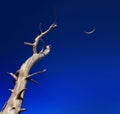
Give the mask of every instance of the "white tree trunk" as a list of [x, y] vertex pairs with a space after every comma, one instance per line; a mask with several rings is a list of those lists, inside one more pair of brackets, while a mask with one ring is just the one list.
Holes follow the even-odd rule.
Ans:
[[26, 42], [24, 43], [31, 46], [33, 46], [33, 55], [26, 60], [21, 66], [19, 70], [18, 70], [16, 74], [10, 73], [9, 74], [14, 78], [15, 84], [14, 88], [9, 90], [11, 91], [11, 95], [8, 100], [3, 107], [0, 113], [1, 114], [21, 114], [19, 113], [26, 110], [25, 108], [21, 108], [24, 97], [24, 93], [26, 89], [26, 85], [29, 79], [30, 80], [35, 82], [37, 81], [31, 80], [31, 76], [35, 75], [36, 74], [44, 72], [45, 70], [29, 75], [29, 72], [33, 65], [39, 60], [43, 58], [47, 55], [49, 54], [50, 50], [50, 46], [46, 46], [45, 50], [44, 47], [42, 49], [38, 54], [37, 51], [37, 46], [39, 41], [41, 40], [43, 42], [43, 46], [44, 46], [44, 43], [42, 39], [41, 38], [51, 30], [56, 27], [56, 23], [53, 23], [45, 32], [41, 32], [41, 34], [35, 38], [34, 43], [30, 43]]

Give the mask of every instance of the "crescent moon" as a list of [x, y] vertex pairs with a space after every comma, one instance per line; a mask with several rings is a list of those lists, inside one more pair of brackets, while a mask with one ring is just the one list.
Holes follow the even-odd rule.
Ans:
[[91, 34], [95, 32], [96, 28], [94, 28], [90, 31], [86, 31], [83, 33], [87, 34]]

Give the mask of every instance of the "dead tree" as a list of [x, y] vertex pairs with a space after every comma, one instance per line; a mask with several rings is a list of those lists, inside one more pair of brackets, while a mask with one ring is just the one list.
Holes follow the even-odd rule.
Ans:
[[[46, 69], [37, 72], [32, 74], [29, 74], [29, 72], [34, 64], [39, 60], [40, 60], [45, 57], [45, 56], [49, 54], [50, 50], [50, 45], [44, 46], [44, 41], [43, 43], [42, 37], [57, 26], [55, 21], [45, 32], [42, 32], [42, 29], [40, 35], [39, 35], [34, 39], [34, 43], [24, 42], [24, 44], [32, 46], [33, 50], [33, 52], [32, 56], [27, 59], [21, 66], [19, 70], [17, 70], [16, 74], [11, 73], [7, 73], [14, 79], [14, 82], [15, 84], [13, 89], [9, 89], [11, 92], [11, 94], [8, 100], [3, 107], [0, 113], [1, 114], [19, 114], [24, 111], [26, 111], [26, 109], [25, 108], [21, 108], [24, 97], [24, 93], [26, 89], [26, 85], [29, 80], [35, 83], [39, 83], [31, 78], [33, 77], [31, 76], [37, 75], [35, 74], [41, 73], [46, 71]], [[42, 41], [42, 50], [40, 51], [37, 50], [37, 48], [39, 41]]]

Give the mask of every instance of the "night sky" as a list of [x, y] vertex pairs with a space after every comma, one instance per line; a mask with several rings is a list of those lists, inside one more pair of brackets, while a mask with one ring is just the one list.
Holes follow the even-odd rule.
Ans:
[[[23, 44], [24, 41], [33, 42], [35, 37], [40, 34], [39, 25], [42, 22], [42, 28], [44, 32], [53, 22], [55, 17], [55, 9], [57, 16], [57, 27], [48, 34], [43, 38], [46, 44], [47, 45], [51, 44], [52, 48], [50, 54], [36, 64], [30, 72], [31, 73], [44, 69], [45, 67], [48, 71], [43, 74], [34, 76], [34, 79], [40, 82], [40, 85], [35, 85], [34, 83], [28, 82], [27, 86], [27, 90], [25, 94], [25, 98], [23, 104], [23, 108], [27, 108], [27, 111], [23, 114], [120, 114], [120, 2], [116, 0], [48, 0], [5, 0], [0, 2], [0, 110], [4, 104], [10, 96], [9, 88], [13, 88], [13, 81], [11, 77], [6, 72], [11, 72], [15, 73], [19, 68], [24, 61], [32, 54], [32, 48]], [[90, 31], [94, 28], [96, 28], [95, 32], [89, 35], [84, 33], [84, 31]], [[41, 42], [38, 48], [41, 49]]]

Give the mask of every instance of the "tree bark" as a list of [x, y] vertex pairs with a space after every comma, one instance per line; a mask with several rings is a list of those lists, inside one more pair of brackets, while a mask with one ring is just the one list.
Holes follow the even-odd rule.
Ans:
[[[46, 34], [51, 30], [56, 27], [56, 23], [54, 22], [45, 32], [41, 32], [41, 34], [36, 37], [34, 41], [34, 43], [25, 42], [26, 45], [29, 45], [33, 47], [33, 55], [26, 60], [21, 66], [20, 69], [15, 73], [17, 74], [9, 73], [13, 78], [15, 83], [15, 84], [13, 89], [9, 89], [11, 92], [11, 94], [8, 100], [3, 107], [0, 113], [1, 114], [19, 114], [24, 111], [26, 111], [26, 109], [25, 108], [21, 108], [24, 97], [24, 94], [26, 89], [26, 85], [29, 80], [34, 81], [32, 82], [38, 83], [35, 80], [31, 79], [32, 76], [36, 74], [41, 73], [46, 71], [45, 69], [42, 71], [37, 72], [32, 74], [29, 74], [29, 72], [34, 64], [39, 60], [40, 60], [45, 57], [45, 56], [49, 54], [50, 50], [50, 46], [48, 45], [44, 50], [44, 43], [42, 39], [42, 37]], [[43, 45], [42, 50], [38, 52], [37, 51], [37, 46], [40, 40], [42, 41]]]

